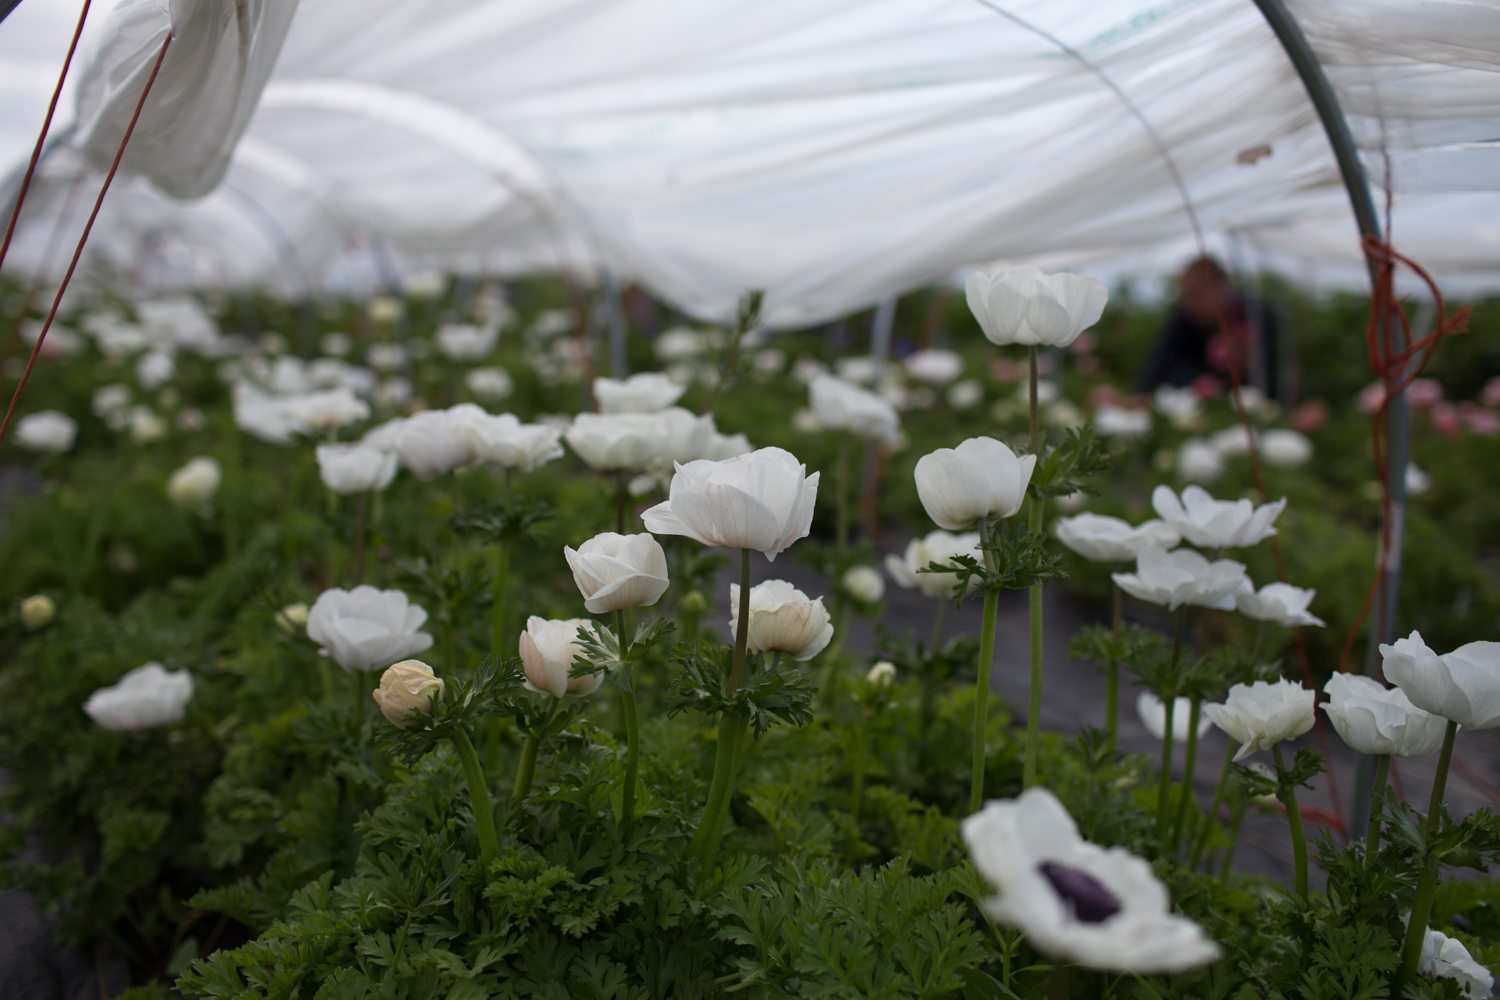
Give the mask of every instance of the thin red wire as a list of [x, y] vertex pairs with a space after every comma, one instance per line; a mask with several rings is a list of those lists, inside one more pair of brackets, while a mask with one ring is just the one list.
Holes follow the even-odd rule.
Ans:
[[0, 268], [2, 268], [16, 229], [21, 210], [38, 166], [66, 77], [78, 45], [92, 1], [84, 0], [78, 21], [52, 95], [40, 130], [6, 227], [3, 240], [0, 244]]
[[[1384, 387], [1384, 397], [1372, 417], [1372, 452], [1382, 499], [1380, 549], [1376, 572], [1339, 657], [1339, 670], [1347, 673], [1354, 643], [1366, 624], [1385, 580], [1392, 553], [1390, 485], [1387, 464], [1386, 415], [1390, 402], [1423, 372], [1444, 337], [1466, 330], [1469, 311], [1466, 307], [1449, 316], [1440, 290], [1431, 275], [1414, 261], [1394, 250], [1389, 243], [1368, 235], [1363, 240], [1364, 251], [1377, 268], [1371, 311], [1364, 335], [1371, 368]], [[1397, 265], [1404, 265], [1419, 277], [1431, 293], [1436, 310], [1432, 331], [1414, 341], [1410, 321], [1395, 294], [1394, 277]], [[1385, 328], [1387, 344], [1381, 344], [1381, 328]]]
[[19, 402], [45, 342], [45, 338], [55, 319], [63, 298], [79, 262], [87, 241], [141, 114], [164, 60], [173, 36], [169, 33], [164, 39], [160, 50], [106, 175], [85, 226], [31, 353], [26, 367], [12, 395], [3, 421], [0, 425], [0, 445], [4, 442]]

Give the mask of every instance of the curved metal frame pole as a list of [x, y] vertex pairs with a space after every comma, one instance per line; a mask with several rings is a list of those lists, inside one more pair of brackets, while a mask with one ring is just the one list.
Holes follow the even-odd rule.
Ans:
[[[1368, 180], [1358, 157], [1358, 150], [1338, 98], [1309, 42], [1283, 0], [1254, 0], [1286, 53], [1303, 84], [1329, 140], [1361, 237], [1383, 238]], [[1409, 413], [1404, 389], [1389, 400], [1386, 407], [1388, 512], [1390, 520], [1382, 537], [1390, 539], [1389, 551], [1380, 554], [1385, 570], [1374, 606], [1375, 617], [1370, 626], [1364, 672], [1373, 673], [1378, 645], [1394, 633], [1406, 504], [1406, 475], [1409, 447]], [[1374, 767], [1371, 758], [1360, 755], [1349, 830], [1364, 830], [1370, 806]], [[1390, 349], [1388, 316], [1379, 318], [1381, 341]], [[1378, 278], [1378, 265], [1365, 255], [1373, 289]]]

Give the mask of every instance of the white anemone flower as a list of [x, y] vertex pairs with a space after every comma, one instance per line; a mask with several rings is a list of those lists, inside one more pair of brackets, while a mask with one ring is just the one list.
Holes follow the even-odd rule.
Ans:
[[899, 428], [899, 418], [893, 404], [879, 395], [831, 375], [819, 375], [809, 384], [811, 408], [821, 427], [826, 430], [845, 431], [862, 437], [888, 441], [894, 438]]
[[382, 491], [393, 481], [400, 465], [395, 453], [362, 444], [331, 444], [319, 446], [314, 450], [321, 478], [326, 488], [337, 494], [346, 495]]
[[1113, 582], [1129, 595], [1146, 602], [1161, 605], [1173, 611], [1183, 604], [1216, 608], [1248, 584], [1244, 564], [1231, 560], [1210, 561], [1198, 553], [1190, 550], [1165, 551], [1155, 547], [1146, 547], [1137, 555], [1135, 573], [1116, 573], [1112, 575]]
[[928, 598], [941, 599], [952, 597], [958, 581], [957, 572], [926, 572], [931, 565], [949, 566], [956, 555], [967, 555], [982, 561], [983, 555], [979, 547], [980, 539], [977, 532], [958, 534], [937, 530], [922, 537], [912, 539], [901, 556], [890, 554], [886, 556], [885, 567], [894, 582], [904, 589], [918, 589]]
[[653, 534], [684, 535], [702, 544], [760, 551], [770, 560], [810, 532], [820, 474], [807, 475], [805, 466], [788, 452], [778, 448], [765, 448], [722, 461], [699, 460], [677, 465], [669, 487], [669, 499], [643, 512], [642, 521]]
[[1196, 922], [1171, 912], [1169, 894], [1147, 861], [1119, 847], [1105, 848], [1082, 839], [1073, 820], [1051, 792], [1032, 787], [1013, 800], [992, 801], [962, 823], [962, 834], [976, 868], [1000, 894], [981, 905], [995, 921], [1019, 929], [1037, 950], [1053, 958], [1092, 969], [1137, 975], [1180, 972], [1208, 964], [1220, 958], [1221, 950]]
[[362, 584], [352, 590], [330, 589], [320, 594], [308, 612], [307, 635], [347, 672], [381, 669], [432, 647], [433, 639], [429, 633], [418, 631], [427, 619], [426, 611], [410, 602], [406, 594], [398, 590], [382, 590]]
[[674, 405], [684, 393], [686, 388], [663, 373], [647, 372], [632, 375], [624, 379], [601, 377], [594, 379], [593, 392], [601, 413], [649, 413], [659, 411]]
[[1240, 745], [1233, 758], [1237, 763], [1258, 750], [1269, 750], [1278, 743], [1297, 738], [1311, 729], [1315, 721], [1316, 692], [1303, 687], [1295, 681], [1281, 680], [1276, 682], [1259, 681], [1249, 685], [1237, 684], [1230, 689], [1224, 703], [1204, 705], [1202, 712], [1219, 728]]
[[127, 672], [116, 684], [94, 691], [83, 705], [84, 711], [101, 727], [108, 730], [126, 732], [160, 727], [180, 721], [194, 692], [194, 684], [191, 674], [186, 671], [168, 672], [161, 663], [151, 662]]
[[1258, 590], [1247, 588], [1236, 592], [1234, 596], [1237, 610], [1251, 619], [1279, 624], [1286, 627], [1309, 626], [1323, 627], [1325, 622], [1308, 612], [1307, 608], [1316, 594], [1316, 590], [1300, 588], [1280, 582], [1265, 585]]
[[1225, 460], [1213, 445], [1201, 439], [1190, 439], [1182, 444], [1177, 454], [1175, 463], [1178, 474], [1181, 478], [1193, 483], [1207, 483], [1218, 479], [1225, 472]]
[[1150, 519], [1136, 527], [1118, 518], [1086, 512], [1059, 520], [1056, 526], [1056, 538], [1068, 548], [1086, 559], [1096, 562], [1127, 562], [1135, 560], [1145, 548], [1152, 547], [1167, 550], [1178, 544], [1180, 537], [1177, 531], [1159, 519]]
[[[1151, 735], [1158, 741], [1164, 739], [1166, 730], [1166, 705], [1160, 698], [1148, 691], [1142, 691], [1138, 696], [1136, 706], [1138, 717]], [[1173, 741], [1179, 743], [1187, 743], [1190, 731], [1191, 699], [1184, 697], [1176, 697], [1173, 704]], [[1201, 737], [1212, 727], [1212, 723], [1201, 711], [1196, 735]]]
[[998, 345], [1041, 345], [1066, 347], [1101, 317], [1108, 298], [1107, 288], [1096, 279], [1064, 272], [1049, 275], [1032, 266], [975, 271], [968, 276], [965, 286], [967, 303], [989, 341]]
[[585, 654], [579, 640], [580, 630], [594, 633], [594, 623], [586, 619], [551, 620], [532, 615], [519, 638], [519, 653], [526, 679], [525, 684], [531, 690], [557, 698], [586, 696], [598, 689], [604, 679], [601, 673], [572, 674], [573, 663]]
[[1427, 646], [1418, 632], [1414, 631], [1406, 638], [1380, 647], [1385, 676], [1404, 691], [1413, 704], [1424, 710], [1458, 723], [1467, 729], [1480, 730], [1500, 727], [1500, 642], [1472, 642], [1440, 657]]
[[1276, 533], [1273, 523], [1286, 506], [1286, 498], [1256, 507], [1250, 500], [1226, 501], [1217, 500], [1199, 486], [1187, 486], [1180, 497], [1167, 486], [1157, 486], [1152, 495], [1152, 504], [1158, 515], [1181, 534], [1188, 543], [1206, 548], [1237, 547], [1251, 546]]
[[915, 381], [934, 386], [943, 386], [958, 378], [963, 372], [963, 360], [958, 354], [947, 350], [930, 348], [915, 352], [903, 359], [903, 366], [908, 377]]
[[[748, 648], [755, 652], [782, 652], [799, 661], [809, 660], [827, 647], [835, 631], [822, 598], [811, 599], [802, 591], [784, 580], [767, 580], [751, 588], [749, 599], [750, 620], [747, 641]], [[740, 585], [730, 584], [731, 634], [737, 636], [739, 632]]]
[[1428, 927], [1419, 958], [1418, 973], [1429, 978], [1450, 979], [1457, 982], [1465, 1000], [1484, 1000], [1493, 995], [1494, 977], [1487, 968], [1476, 961], [1462, 942]]
[[1347, 745], [1361, 753], [1407, 757], [1425, 756], [1437, 750], [1445, 736], [1446, 720], [1414, 706], [1400, 688], [1387, 688], [1372, 678], [1335, 672], [1323, 688], [1330, 698], [1321, 706], [1337, 732]]
[[601, 471], [639, 471], [651, 465], [660, 454], [663, 425], [658, 413], [616, 413], [608, 414], [580, 413], [563, 436], [567, 444], [590, 468]]
[[1019, 512], [1037, 460], [1035, 455], [1016, 456], [1004, 443], [987, 436], [966, 439], [955, 448], [941, 448], [919, 458], [914, 473], [919, 498], [927, 514], [940, 527], [953, 532], [974, 528], [980, 520], [1009, 518]]
[[27, 415], [16, 422], [15, 442], [21, 447], [34, 452], [57, 454], [66, 452], [71, 449], [76, 438], [78, 427], [76, 421], [59, 411], [47, 410]]
[[665, 553], [658, 541], [649, 533], [627, 534], [605, 532], [588, 539], [576, 549], [564, 547], [564, 555], [588, 611], [593, 614], [604, 614], [625, 608], [654, 605], [669, 586], [668, 568]]
[[561, 440], [565, 428], [559, 426], [543, 424], [524, 424], [513, 414], [506, 413], [492, 416], [488, 414], [463, 422], [462, 429], [475, 461], [501, 468], [529, 472], [563, 455]]

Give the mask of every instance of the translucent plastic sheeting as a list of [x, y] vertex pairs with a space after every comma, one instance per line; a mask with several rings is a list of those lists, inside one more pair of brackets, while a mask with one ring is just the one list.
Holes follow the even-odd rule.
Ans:
[[298, 0], [121, 0], [107, 13], [101, 43], [83, 68], [76, 97], [77, 121], [74, 142], [98, 168], [106, 168], [115, 154], [167, 34], [173, 39], [126, 155], [126, 166], [172, 196], [192, 198], [208, 193], [222, 180], [236, 145], [252, 115], [278, 55]]
[[[1174, 268], [1196, 243], [1164, 147], [1213, 246], [1230, 232], [1263, 263], [1296, 265], [1325, 254], [1358, 279], [1358, 246], [1328, 146], [1299, 80], [1252, 2], [1239, 0], [773, 0], [752, 6], [723, 0], [316, 0], [298, 9], [259, 107], [220, 187], [195, 205], [176, 205], [133, 188], [134, 210], [109, 209], [103, 259], [129, 263], [131, 242], [149, 233], [222, 262], [226, 282], [288, 287], [347, 283], [362, 252], [377, 260], [355, 283], [392, 279], [409, 260], [488, 272], [597, 264], [643, 281], [681, 308], [722, 320], [745, 290], [764, 288], [771, 323], [815, 323], [987, 259], [1108, 260], [1116, 274]], [[1424, 205], [1442, 214], [1435, 271], [1500, 285], [1492, 223], [1500, 214], [1494, 158], [1500, 127], [1500, 12], [1491, 4], [1383, 0], [1294, 0], [1293, 6], [1347, 108], [1374, 180], [1390, 184], [1400, 208], [1395, 237], [1426, 231]], [[277, 243], [297, 247], [294, 269]], [[1444, 210], [1461, 194], [1464, 212]]]

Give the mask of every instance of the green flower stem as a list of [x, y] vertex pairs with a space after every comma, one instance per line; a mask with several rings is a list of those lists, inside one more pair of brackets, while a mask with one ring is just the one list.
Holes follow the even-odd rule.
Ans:
[[362, 582], [365, 570], [366, 541], [369, 500], [369, 494], [362, 492], [356, 496], [355, 503], [354, 547], [353, 556], [353, 581]]
[[349, 673], [354, 702], [353, 725], [354, 732], [357, 738], [362, 728], [366, 701], [370, 699], [370, 692], [366, 685], [362, 671], [352, 670]]
[[1164, 710], [1164, 728], [1158, 788], [1156, 827], [1158, 839], [1162, 841], [1164, 851], [1167, 832], [1167, 820], [1174, 742], [1173, 738], [1175, 707], [1175, 695], [1169, 694], [1163, 698]]
[[[622, 793], [622, 805], [621, 810], [622, 824], [629, 825], [633, 818], [635, 794], [639, 764], [640, 743], [637, 702], [633, 684], [621, 691], [626, 735], [626, 763]], [[615, 623], [622, 656], [627, 652], [627, 640], [625, 636], [625, 614], [622, 608], [615, 611]]]
[[[1112, 653], [1106, 667], [1106, 715], [1105, 724], [1107, 749], [1112, 753], [1116, 746], [1118, 723], [1119, 685], [1119, 662]], [[1123, 594], [1118, 586], [1113, 586], [1111, 640], [1112, 647], [1118, 645], [1123, 625]]]
[[1230, 873], [1238, 841], [1238, 837], [1248, 806], [1248, 801], [1239, 805], [1232, 814], [1228, 832], [1228, 846], [1226, 847], [1220, 874], [1220, 881], [1227, 880]]
[[835, 595], [832, 615], [833, 637], [828, 647], [819, 654], [824, 663], [819, 676], [819, 689], [818, 704], [820, 708], [827, 709], [832, 705], [834, 681], [838, 665], [838, 659], [845, 635], [849, 604], [841, 596]]
[[1372, 857], [1378, 851], [1380, 836], [1380, 798], [1384, 792], [1387, 784], [1390, 755], [1376, 755], [1374, 776], [1365, 843], [1367, 858]]
[[620, 534], [626, 533], [626, 525], [629, 502], [629, 486], [626, 473], [623, 469], [615, 472], [616, 516], [616, 532]]
[[[704, 813], [694, 837], [692, 849], [706, 868], [716, 857], [723, 825], [727, 817], [739, 752], [748, 722], [748, 714], [738, 708], [723, 713], [720, 722], [714, 769]], [[747, 652], [750, 617], [750, 551], [746, 549], [741, 551], [739, 604], [730, 671], [725, 688], [725, 699], [732, 699], [743, 684]]]
[[[460, 728], [453, 735], [452, 740], [466, 775], [481, 853], [481, 862], [487, 868], [498, 856], [499, 850], [492, 803], [476, 752], [467, 732]], [[534, 743], [528, 745], [533, 748], [532, 757], [534, 762]]]
[[223, 494], [225, 498], [223, 520], [226, 553], [227, 561], [233, 564], [238, 557], [240, 548], [239, 519], [245, 506], [244, 497], [243, 450], [240, 431], [237, 426], [231, 426], [225, 452]]
[[970, 812], [978, 812], [983, 803], [986, 753], [987, 711], [990, 695], [990, 685], [994, 654], [999, 592], [991, 589], [985, 596], [980, 647], [978, 655], [975, 699], [970, 806]]
[[742, 549], [741, 557], [739, 589], [738, 626], [734, 640], [730, 673], [725, 692], [726, 698], [732, 698], [743, 685], [748, 645], [748, 635], [750, 623], [750, 550]]
[[748, 716], [743, 710], [730, 710], [721, 717], [713, 783], [711, 784], [708, 803], [691, 847], [705, 867], [711, 866], [716, 857], [724, 825], [727, 819], [740, 755], [748, 725]]
[[[1043, 676], [1043, 585], [1035, 582], [1029, 589], [1029, 690], [1025, 753], [1023, 764], [1023, 789], [1036, 785], [1038, 767]], [[1038, 350], [1034, 345], [1028, 348], [1029, 376], [1029, 451], [1040, 460], [1040, 433], [1038, 399]], [[1040, 535], [1042, 528], [1043, 501], [1038, 495], [1029, 497], [1028, 526], [1032, 535]]]
[[633, 820], [635, 795], [639, 763], [639, 727], [637, 713], [637, 702], [635, 692], [631, 689], [623, 692], [623, 702], [627, 744], [626, 751], [626, 765], [622, 795], [621, 822], [627, 825]]
[[502, 658], [505, 639], [506, 594], [508, 583], [509, 549], [503, 542], [496, 542], [494, 547], [493, 562], [493, 596], [491, 608], [491, 657]]
[[[1296, 893], [1305, 900], [1308, 892], [1308, 871], [1306, 843], [1300, 811], [1296, 799], [1294, 789], [1288, 784], [1279, 794], [1287, 811], [1294, 855], [1294, 874]], [[1285, 784], [1285, 776], [1286, 770], [1279, 743], [1272, 747], [1273, 755], [1278, 775], [1278, 785]]]
[[1432, 843], [1440, 827], [1446, 781], [1451, 761], [1458, 723], [1450, 720], [1447, 726], [1433, 785], [1425, 827], [1424, 846], [1425, 861], [1418, 885], [1408, 925], [1401, 966], [1392, 994], [1402, 995], [1405, 987], [1415, 975], [1427, 929], [1437, 883], [1438, 866], [1431, 854]]
[[1170, 847], [1171, 853], [1175, 856], [1187, 821], [1188, 805], [1193, 798], [1193, 782], [1195, 770], [1201, 700], [1195, 697], [1190, 700], [1189, 722], [1184, 763], [1183, 781], [1178, 803], [1176, 818], [1173, 826]]
[[1159, 839], [1163, 839], [1165, 835], [1172, 756], [1177, 667], [1179, 662], [1186, 617], [1186, 609], [1178, 609], [1174, 629], [1174, 637], [1168, 673], [1173, 686], [1169, 691], [1158, 692], [1158, 696], [1163, 702], [1165, 727], [1158, 789], [1157, 830]]
[[928, 655], [932, 656], [940, 649], [944, 631], [944, 625], [947, 605], [946, 600], [939, 600], [936, 604], [927, 650]]
[[1218, 811], [1225, 797], [1231, 764], [1236, 747], [1233, 742], [1229, 742], [1226, 747], [1223, 762], [1213, 798], [1206, 814], [1199, 834], [1196, 838], [1190, 856], [1190, 865], [1196, 868], [1205, 849], [1217, 818]]
[[533, 732], [528, 734], [523, 745], [522, 754], [518, 769], [512, 797], [518, 801], [524, 800], [529, 793], [533, 780], [539, 745], [539, 735]]

